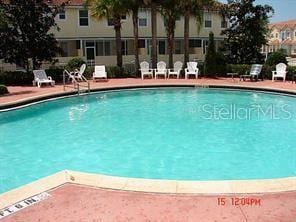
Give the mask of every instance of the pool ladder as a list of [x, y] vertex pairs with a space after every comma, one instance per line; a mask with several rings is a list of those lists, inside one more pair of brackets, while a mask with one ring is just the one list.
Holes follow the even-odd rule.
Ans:
[[67, 85], [66, 82], [66, 75], [68, 75], [68, 72], [65, 70], [64, 69], [63, 76], [63, 88], [65, 92], [66, 90], [66, 88], [71, 88], [75, 90], [77, 90], [78, 95], [82, 94], [80, 93], [86, 93], [84, 92], [90, 93], [90, 84], [88, 80], [83, 76], [82, 75], [83, 82], [84, 83], [86, 83], [86, 85], [84, 84], [82, 84], [82, 82], [78, 82], [76, 79], [72, 79], [72, 81], [73, 85]]

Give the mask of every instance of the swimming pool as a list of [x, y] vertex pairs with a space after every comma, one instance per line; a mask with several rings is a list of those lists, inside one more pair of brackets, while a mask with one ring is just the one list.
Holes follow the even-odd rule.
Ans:
[[73, 97], [42, 103], [16, 110], [0, 113], [0, 193], [64, 169], [118, 176], [157, 179], [197, 180], [263, 179], [296, 176], [296, 139], [295, 135], [296, 123], [296, 98], [288, 96], [248, 91], [215, 89], [177, 88], [179, 89], [145, 89], [102, 92], [85, 96]]

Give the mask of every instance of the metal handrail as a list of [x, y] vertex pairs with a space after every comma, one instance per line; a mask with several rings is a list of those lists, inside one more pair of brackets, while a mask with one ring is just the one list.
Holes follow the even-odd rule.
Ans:
[[72, 78], [72, 80], [73, 86], [66, 85], [66, 73], [69, 77], [69, 72], [66, 70], [64, 70], [63, 73], [63, 88], [65, 92], [66, 90], [66, 88], [74, 88], [72, 89], [77, 90], [78, 95], [80, 95], [81, 89], [82, 88], [87, 88], [88, 93], [90, 93], [90, 84], [88, 80], [83, 76], [82, 75], [82, 79], [88, 84], [86, 85], [81, 84], [74, 78]]

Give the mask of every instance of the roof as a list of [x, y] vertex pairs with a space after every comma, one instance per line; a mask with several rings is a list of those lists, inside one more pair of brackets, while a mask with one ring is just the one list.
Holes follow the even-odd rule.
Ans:
[[280, 30], [285, 28], [289, 28], [293, 29], [296, 28], [296, 19], [292, 19], [292, 20], [283, 21], [274, 23], [270, 23], [269, 26], [270, 29], [275, 28], [280, 29]]
[[82, 0], [49, 0], [47, 1], [51, 4], [55, 4], [58, 5], [63, 3], [67, 3], [68, 1], [68, 5], [74, 6], [79, 5], [83, 5], [84, 3], [84, 1]]

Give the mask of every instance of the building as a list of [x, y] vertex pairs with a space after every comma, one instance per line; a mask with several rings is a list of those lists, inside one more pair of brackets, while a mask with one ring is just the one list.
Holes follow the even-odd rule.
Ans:
[[269, 53], [274, 52], [280, 49], [284, 49], [289, 57], [296, 57], [296, 19], [292, 20], [290, 20], [281, 22], [273, 23], [269, 24], [269, 28], [268, 43], [267, 45], [262, 47], [262, 52], [267, 55]]
[[[116, 66], [116, 56], [115, 33], [111, 20], [105, 19], [98, 20], [97, 18], [91, 16], [89, 11], [84, 9], [82, 0], [72, 1], [71, 5], [66, 6], [65, 10], [57, 16], [57, 23], [61, 31], [53, 30], [53, 31], [65, 53], [58, 58], [61, 63], [66, 63], [70, 58], [78, 56], [84, 58], [90, 64], [104, 64], [108, 66]], [[191, 17], [190, 24], [190, 59], [204, 60], [208, 40], [209, 32], [213, 30], [217, 44], [224, 39], [220, 32], [228, 25], [217, 11], [208, 12], [204, 14], [203, 21], [199, 31], [195, 19]], [[142, 9], [139, 13], [139, 29], [140, 61], [150, 61], [151, 39], [151, 14], [149, 9]], [[122, 18], [122, 50], [124, 63], [131, 63], [134, 61], [133, 46], [133, 27], [131, 15], [124, 15]], [[166, 32], [165, 33], [164, 21], [159, 12], [157, 18], [158, 60], [162, 60], [168, 63]], [[184, 43], [183, 39], [184, 33], [184, 18], [181, 16], [177, 22], [175, 36], [175, 51], [174, 59], [183, 61]]]
[[[72, 0], [65, 8], [62, 12], [58, 14], [56, 20], [57, 24], [60, 29], [59, 31], [55, 28], [51, 30], [55, 35], [64, 53], [58, 56], [58, 60], [61, 65], [66, 64], [72, 57], [80, 57], [87, 61], [88, 65], [101, 64], [108, 66], [116, 66], [116, 55], [115, 32], [112, 24], [112, 20], [105, 18], [100, 20], [90, 15], [90, 11], [85, 9], [83, 5], [83, 0]], [[210, 31], [214, 33], [217, 48], [223, 37], [220, 32], [227, 27], [227, 23], [217, 11], [211, 11], [207, 10], [204, 14], [200, 27], [198, 27], [196, 20], [192, 17], [190, 20], [190, 31], [189, 35], [190, 57], [191, 60], [204, 60]], [[151, 14], [149, 9], [143, 9], [139, 11], [139, 37], [140, 35], [139, 45], [140, 61], [150, 61], [151, 41]], [[134, 62], [133, 35], [133, 25], [131, 15], [122, 15], [122, 42], [123, 64], [131, 64]], [[166, 34], [164, 24], [164, 20], [159, 12], [157, 18], [157, 22], [158, 60], [168, 62]], [[183, 61], [184, 45], [184, 17], [180, 17], [176, 25], [174, 47], [175, 45], [174, 61], [178, 60]], [[60, 3], [65, 0], [50, 0], [51, 4]]]

